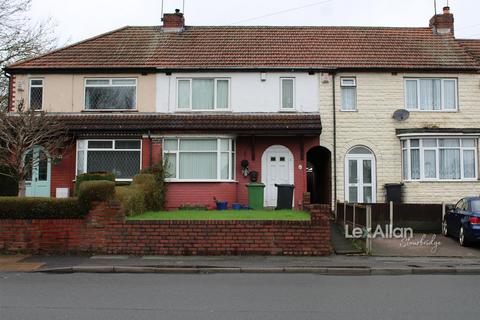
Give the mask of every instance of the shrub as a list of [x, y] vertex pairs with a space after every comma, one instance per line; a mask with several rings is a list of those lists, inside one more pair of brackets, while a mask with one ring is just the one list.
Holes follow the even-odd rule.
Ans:
[[103, 180], [96, 181], [85, 181], [80, 185], [78, 198], [81, 206], [86, 210], [91, 210], [91, 203], [96, 201], [98, 202], [105, 201], [109, 201], [113, 199], [115, 195], [115, 182]]
[[112, 173], [99, 172], [97, 173], [87, 173], [81, 174], [76, 176], [75, 189], [75, 195], [79, 196], [80, 185], [85, 181], [91, 181], [104, 180], [111, 181], [115, 182], [115, 175]]
[[145, 200], [145, 210], [161, 210], [163, 205], [161, 192], [156, 182], [154, 174], [137, 174], [133, 179], [133, 183], [132, 185], [140, 189], [144, 192]]
[[14, 178], [7, 176], [6, 176], [1, 173], [10, 174], [12, 170], [8, 167], [4, 166], [0, 166], [0, 196], [17, 196], [18, 194], [18, 183]]
[[129, 186], [120, 186], [115, 188], [116, 193], [116, 197], [120, 202], [125, 210], [125, 215], [130, 216], [144, 213], [146, 209], [145, 206], [145, 195], [143, 191], [140, 187], [133, 185]]
[[15, 197], [0, 197], [0, 219], [77, 219], [82, 218], [88, 213], [80, 204], [77, 198], [60, 199], [50, 198], [37, 198]]
[[155, 181], [157, 186], [157, 190], [155, 196], [155, 201], [154, 203], [155, 207], [151, 210], [160, 210], [164, 209], [165, 201], [165, 197], [167, 189], [167, 183], [165, 182], [166, 174], [165, 165], [161, 164], [157, 164], [150, 167], [146, 168], [141, 171], [142, 174], [151, 174], [155, 177]]

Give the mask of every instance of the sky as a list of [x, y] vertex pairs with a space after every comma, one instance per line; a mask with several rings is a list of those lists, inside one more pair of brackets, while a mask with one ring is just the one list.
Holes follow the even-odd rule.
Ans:
[[[428, 22], [434, 12], [434, 0], [263, 0], [164, 0], [164, 12], [172, 12], [177, 8], [183, 9], [183, 2], [185, 2], [185, 17], [187, 25], [312, 25], [337, 26], [341, 25], [422, 27], [428, 26]], [[55, 24], [61, 44], [73, 43], [127, 25], [161, 25], [162, 0], [33, 0], [30, 14], [34, 22], [51, 18]], [[457, 38], [480, 38], [480, 21], [478, 17], [480, 0], [436, 0], [439, 14], [448, 1], [455, 18], [455, 33]]]

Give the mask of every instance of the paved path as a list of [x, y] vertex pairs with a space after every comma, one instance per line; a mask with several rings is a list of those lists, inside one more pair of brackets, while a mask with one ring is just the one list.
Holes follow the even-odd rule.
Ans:
[[0, 255], [0, 272], [16, 272], [14, 271], [22, 272], [33, 271], [39, 269], [45, 264], [41, 262], [27, 262], [23, 261], [29, 257], [25, 255], [11, 255], [7, 256], [3, 255]]
[[333, 250], [337, 254], [363, 254], [363, 250], [355, 246], [353, 242], [349, 239], [345, 238], [344, 232], [339, 225], [335, 223], [331, 223], [331, 242]]
[[387, 277], [336, 277], [312, 275], [238, 274], [191, 275], [122, 275], [80, 274], [66, 275], [0, 273], [0, 320], [59, 319], [120, 319], [163, 319], [175, 320], [180, 319], [210, 320], [235, 319], [255, 320], [354, 319], [420, 319], [425, 320], [460, 319], [464, 320], [477, 319], [480, 311], [478, 300], [478, 289], [480, 285], [480, 276], [409, 276]]
[[442, 257], [475, 258], [480, 258], [480, 244], [476, 244], [469, 247], [463, 247], [459, 245], [458, 240], [450, 237], [445, 237], [440, 234], [415, 234], [413, 238], [409, 241], [396, 239], [386, 239], [378, 238], [373, 240], [373, 250], [372, 254], [378, 256], [393, 256], [416, 257]]

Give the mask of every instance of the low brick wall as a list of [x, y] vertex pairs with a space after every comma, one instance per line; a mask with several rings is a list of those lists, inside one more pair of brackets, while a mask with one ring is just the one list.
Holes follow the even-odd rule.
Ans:
[[148, 255], [330, 255], [330, 229], [329, 225], [330, 209], [328, 205], [310, 205], [311, 221], [125, 221], [124, 210], [118, 205], [111, 205], [101, 203], [96, 205], [84, 220], [39, 220], [0, 220], [0, 250], [8, 252], [55, 253], [87, 252], [94, 253]]

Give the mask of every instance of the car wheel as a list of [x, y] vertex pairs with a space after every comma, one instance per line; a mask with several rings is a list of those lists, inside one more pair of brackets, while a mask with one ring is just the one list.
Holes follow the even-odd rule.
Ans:
[[461, 227], [459, 233], [459, 242], [461, 246], [468, 246], [469, 244], [468, 240], [466, 239], [463, 227]]
[[442, 232], [443, 236], [447, 237], [449, 236], [448, 232], [448, 228], [447, 221], [445, 220], [443, 221], [442, 222]]

